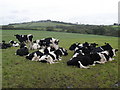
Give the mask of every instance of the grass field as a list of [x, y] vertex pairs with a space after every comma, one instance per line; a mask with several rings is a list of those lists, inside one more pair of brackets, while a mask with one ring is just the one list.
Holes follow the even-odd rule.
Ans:
[[42, 28], [51, 27], [49, 26], [53, 27], [58, 26], [56, 25], [61, 26], [72, 26], [70, 25], [64, 24], [52, 22], [27, 22], [29, 23], [24, 24], [26, 23], [13, 25], [15, 28], [23, 28], [21, 27], [28, 28]]
[[[118, 82], [118, 61], [120, 58], [118, 58], [118, 54], [117, 52], [117, 57], [115, 57], [115, 60], [111, 62], [107, 62], [106, 64], [100, 64], [90, 68], [91, 69], [82, 69], [72, 66], [67, 66], [66, 63], [72, 56], [73, 54], [73, 52], [68, 50], [68, 49], [72, 43], [78, 42], [82, 43], [86, 41], [90, 43], [93, 42], [97, 43], [100, 45], [98, 46], [104, 45], [105, 42], [107, 42], [111, 44], [113, 48], [118, 48], [118, 38], [116, 37], [105, 36], [81, 34], [68, 33], [56, 32], [39, 31], [25, 30], [3, 30], [2, 35], [2, 40], [4, 40], [7, 42], [10, 40], [16, 40], [14, 36], [14, 34], [30, 34], [30, 33], [34, 35], [34, 40], [48, 37], [52, 37], [56, 38], [60, 40], [59, 46], [66, 48], [68, 51], [69, 55], [67, 56], [62, 57], [62, 61], [60, 61], [60, 63], [50, 65], [50, 64], [43, 63], [31, 61], [28, 60], [23, 57], [18, 56], [14, 55], [14, 54], [17, 49], [16, 47], [9, 48], [5, 50], [2, 50], [2, 76], [3, 74], [2, 81], [2, 87], [5, 88], [113, 88], [115, 83]], [[33, 52], [33, 50], [29, 51], [32, 52]]]

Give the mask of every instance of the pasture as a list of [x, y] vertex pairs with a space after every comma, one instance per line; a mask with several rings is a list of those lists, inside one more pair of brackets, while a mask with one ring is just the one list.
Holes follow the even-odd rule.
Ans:
[[[33, 34], [34, 36], [33, 40], [40, 39], [48, 37], [52, 37], [56, 38], [60, 40], [59, 45], [60, 46], [67, 49], [68, 51], [68, 56], [66, 56], [62, 57], [62, 61], [59, 61], [59, 63], [53, 64], [42, 63], [33, 61], [28, 61], [30, 60], [25, 59], [25, 57], [16, 56], [14, 52], [18, 49], [16, 47], [12, 47], [4, 50], [2, 50], [2, 87], [5, 88], [113, 88], [115, 83], [118, 82], [118, 61], [120, 58], [118, 58], [118, 55], [119, 51], [117, 54], [114, 61], [105, 63], [106, 64], [99, 64], [89, 69], [81, 69], [74, 66], [67, 66], [66, 62], [72, 57], [73, 53], [72, 51], [68, 50], [71, 44], [78, 42], [82, 43], [86, 42], [86, 41], [90, 43], [94, 42], [99, 44], [99, 46], [102, 46], [106, 42], [110, 43], [113, 48], [118, 48], [118, 39], [117, 37], [103, 36], [96, 35], [80, 34], [69, 33], [59, 32], [38, 31], [27, 30], [3, 30], [2, 33], [2, 40], [5, 40], [7, 43], [9, 40], [13, 40], [17, 41], [15, 37], [14, 38], [14, 34]], [[32, 52], [33, 52], [33, 50], [29, 51]]]

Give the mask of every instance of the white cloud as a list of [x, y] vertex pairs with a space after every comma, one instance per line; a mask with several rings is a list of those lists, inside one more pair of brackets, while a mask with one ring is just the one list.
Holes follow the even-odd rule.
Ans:
[[0, 13], [0, 18], [2, 18], [2, 22], [0, 22], [0, 24], [7, 24], [13, 22], [20, 22], [27, 21], [48, 19], [61, 21], [74, 22], [88, 23], [98, 24], [102, 24], [101, 22], [103, 22], [103, 24], [109, 24], [116, 22], [118, 17], [117, 15], [118, 9], [118, 1], [120, 0], [1, 0], [0, 3], [0, 9], [1, 15]]

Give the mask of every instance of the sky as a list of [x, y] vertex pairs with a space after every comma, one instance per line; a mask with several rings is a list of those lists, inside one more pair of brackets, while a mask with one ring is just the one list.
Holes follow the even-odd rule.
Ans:
[[30, 22], [31, 21], [48, 20], [59, 21], [68, 22], [82, 24], [86, 24], [103, 25], [110, 25], [118, 22], [118, 4], [119, 0], [0, 0], [0, 25], [4, 25], [12, 23]]

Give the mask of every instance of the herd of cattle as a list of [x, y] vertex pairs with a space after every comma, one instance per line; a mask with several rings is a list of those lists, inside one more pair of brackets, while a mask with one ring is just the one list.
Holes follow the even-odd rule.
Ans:
[[[6, 49], [10, 47], [19, 47], [19, 49], [17, 49], [15, 55], [24, 56], [25, 56], [26, 59], [34, 61], [45, 62], [52, 64], [55, 63], [59, 63], [56, 61], [58, 61], [62, 60], [62, 56], [67, 56], [68, 54], [67, 50], [66, 49], [59, 46], [59, 40], [54, 38], [48, 37], [50, 38], [45, 38], [38, 40], [33, 41], [33, 36], [32, 34], [26, 35], [21, 35], [15, 34], [17, 35], [14, 35], [19, 42], [18, 44], [16, 41], [10, 40], [9, 43], [7, 43], [3, 40], [1, 44], [0, 42], [0, 48], [2, 49]], [[97, 48], [98, 44], [94, 43], [90, 43], [87, 42], [83, 43], [76, 43], [72, 44], [69, 48], [69, 50], [74, 51], [74, 53], [70, 60], [67, 61], [67, 65], [70, 66], [76, 66], [80, 68], [89, 68], [89, 66], [95, 66], [95, 64], [102, 64], [108, 62], [106, 61], [111, 61], [115, 59], [112, 57], [116, 56], [116, 51], [117, 53], [118, 49], [113, 49], [109, 43], [105, 43], [105, 45], [98, 47]], [[37, 50], [35, 51], [29, 54], [29, 50]], [[28, 43], [29, 46], [25, 45]]]

